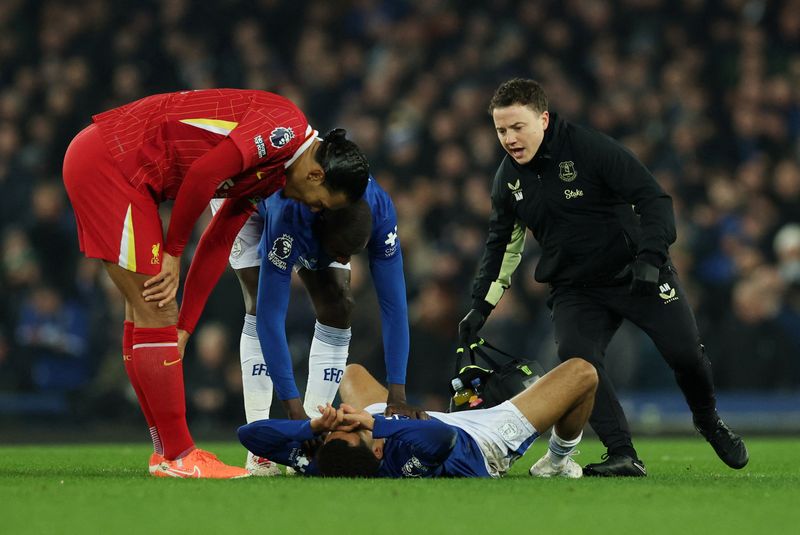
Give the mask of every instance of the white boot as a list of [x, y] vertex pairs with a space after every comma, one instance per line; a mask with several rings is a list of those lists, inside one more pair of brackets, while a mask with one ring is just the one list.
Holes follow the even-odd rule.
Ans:
[[548, 452], [531, 467], [529, 471], [530, 475], [534, 477], [541, 477], [545, 478], [554, 477], [561, 477], [577, 479], [583, 477], [583, 471], [580, 465], [573, 460], [570, 456], [566, 457], [563, 462], [559, 464], [555, 464]]
[[247, 459], [245, 467], [250, 473], [253, 476], [269, 477], [279, 475], [281, 470], [279, 465], [266, 458], [256, 456], [252, 453], [248, 451]]

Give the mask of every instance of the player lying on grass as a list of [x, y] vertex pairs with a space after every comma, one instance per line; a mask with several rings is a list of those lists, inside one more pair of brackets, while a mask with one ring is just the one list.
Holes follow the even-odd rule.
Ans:
[[[333, 131], [321, 141], [297, 106], [283, 97], [263, 91], [214, 89], [154, 95], [92, 117], [94, 123], [78, 134], [67, 149], [63, 167], [64, 183], [76, 216], [80, 247], [87, 257], [103, 259], [107, 272], [127, 303], [122, 345], [125, 367], [150, 430], [154, 447], [149, 470], [157, 476], [227, 478], [248, 475], [244, 469], [226, 466], [211, 454], [196, 448], [186, 423], [183, 372], [176, 328], [178, 313], [174, 298], [179, 284], [180, 258], [197, 219], [212, 198], [227, 198], [208, 230], [228, 245], [222, 256], [223, 265], [235, 237], [258, 201], [277, 191], [317, 209], [342, 207], [362, 197], [367, 182], [369, 165], [357, 146], [344, 138], [343, 131]], [[175, 200], [167, 232], [164, 238], [158, 209], [161, 202]], [[213, 263], [214, 259], [196, 255], [192, 264]]]
[[[414, 420], [396, 416], [386, 417], [382, 415], [387, 392], [361, 365], [348, 365], [339, 391], [343, 402], [338, 410], [330, 406], [321, 407], [322, 415], [309, 421], [263, 420], [247, 424], [239, 429], [239, 439], [249, 451], [295, 468], [298, 472], [312, 476], [353, 477], [499, 477], [506, 473], [514, 461], [523, 455], [536, 438], [552, 427], [548, 452], [529, 469], [531, 475], [541, 477], [561, 476], [576, 479], [582, 476], [582, 468], [569, 457], [579, 441], [592, 409], [598, 380], [594, 366], [576, 357], [560, 365], [512, 399], [492, 408], [454, 413], [429, 412], [429, 420]], [[324, 441], [313, 457], [307, 454], [302, 443], [324, 436]]]
[[[302, 419], [319, 415], [317, 407], [334, 401], [348, 357], [353, 299], [350, 287], [350, 257], [367, 247], [370, 269], [380, 307], [388, 387], [387, 412], [410, 413], [405, 404], [405, 380], [409, 342], [408, 319], [401, 247], [397, 235], [397, 217], [389, 196], [371, 176], [363, 199], [345, 209], [314, 213], [307, 206], [276, 194], [262, 202], [237, 236], [229, 261], [241, 283], [247, 310], [240, 346], [245, 412], [248, 423], [269, 417], [274, 387], [290, 419]], [[293, 266], [303, 282], [312, 300], [317, 319], [310, 350], [308, 379], [303, 403], [296, 386], [285, 328]], [[209, 273], [208, 266], [194, 266], [187, 276], [186, 292], [178, 326], [188, 334], [193, 331], [200, 311], [216, 280], [205, 281], [201, 272]], [[279, 469], [268, 460], [249, 453], [246, 466], [254, 475], [275, 475]], [[196, 254], [202, 254], [219, 242], [206, 232]]]

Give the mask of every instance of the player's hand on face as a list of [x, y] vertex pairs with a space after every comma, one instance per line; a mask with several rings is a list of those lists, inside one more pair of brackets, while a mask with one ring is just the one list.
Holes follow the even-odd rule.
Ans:
[[372, 430], [374, 425], [374, 419], [371, 414], [363, 410], [358, 410], [349, 405], [342, 403], [339, 408], [343, 411], [343, 425], [358, 424], [353, 430], [358, 429], [363, 429]]
[[331, 431], [336, 428], [337, 424], [341, 424], [343, 417], [343, 413], [340, 409], [338, 412], [329, 402], [326, 406], [317, 406], [321, 413], [319, 417], [310, 420], [311, 429], [314, 433], [318, 433]]
[[[357, 422], [350, 422], [348, 423], [344, 421], [344, 411], [341, 407], [336, 410], [335, 420], [330, 425], [329, 431], [338, 431], [349, 432], [358, 428], [360, 424]], [[333, 408], [328, 403], [327, 406], [320, 405], [316, 408], [321, 412], [325, 410], [329, 411]]]
[[427, 420], [431, 418], [425, 411], [416, 407], [403, 403], [388, 403], [384, 412], [384, 416], [400, 415], [413, 419]]
[[162, 258], [162, 263], [161, 272], [157, 275], [149, 279], [144, 283], [145, 289], [142, 295], [147, 302], [158, 301], [158, 307], [162, 307], [174, 300], [177, 294], [179, 284], [180, 270], [180, 257], [174, 257], [164, 252]]

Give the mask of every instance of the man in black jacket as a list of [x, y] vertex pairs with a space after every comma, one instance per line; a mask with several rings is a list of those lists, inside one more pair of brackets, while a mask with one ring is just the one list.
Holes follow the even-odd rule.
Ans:
[[547, 95], [534, 80], [514, 79], [499, 86], [488, 107], [500, 142], [507, 153], [496, 174], [492, 190], [492, 211], [486, 248], [473, 289], [473, 307], [459, 325], [461, 351], [479, 342], [478, 331], [511, 283], [511, 276], [520, 261], [526, 229], [530, 228], [542, 251], [535, 273], [536, 280], [550, 285], [555, 336], [561, 361], [579, 356], [595, 365], [600, 379], [591, 424], [608, 450], [603, 461], [584, 467], [587, 476], [646, 476], [645, 468], [632, 445], [628, 423], [604, 367], [605, 349], [624, 318], [630, 320], [649, 335], [671, 368], [693, 414], [694, 426], [710, 443], [720, 458], [732, 468], [742, 468], [749, 460], [743, 440], [731, 431], [717, 414], [710, 362], [704, 353], [695, 319], [669, 258], [668, 247], [676, 238], [672, 201], [649, 172], [626, 148], [603, 134], [566, 122], [548, 111]]

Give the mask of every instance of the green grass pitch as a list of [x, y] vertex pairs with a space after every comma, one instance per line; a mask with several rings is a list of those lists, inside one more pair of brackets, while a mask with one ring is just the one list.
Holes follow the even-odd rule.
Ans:
[[[165, 480], [148, 477], [146, 467], [149, 450], [145, 444], [122, 444], [0, 447], [0, 534], [42, 533], [155, 533], [186, 534], [226, 533], [270, 535], [318, 533], [487, 534], [545, 533], [550, 534], [746, 534], [800, 533], [800, 439], [758, 438], [748, 439], [751, 461], [745, 469], [736, 472], [723, 465], [700, 438], [680, 439], [640, 439], [636, 444], [648, 467], [649, 478], [632, 480], [535, 480], [527, 476], [527, 469], [546, 449], [546, 441], [538, 441], [503, 480], [319, 480], [296, 477], [254, 478], [233, 481]], [[200, 444], [234, 465], [244, 463], [244, 451], [234, 443]], [[598, 459], [603, 447], [598, 442], [586, 440], [576, 460], [582, 464]]]

